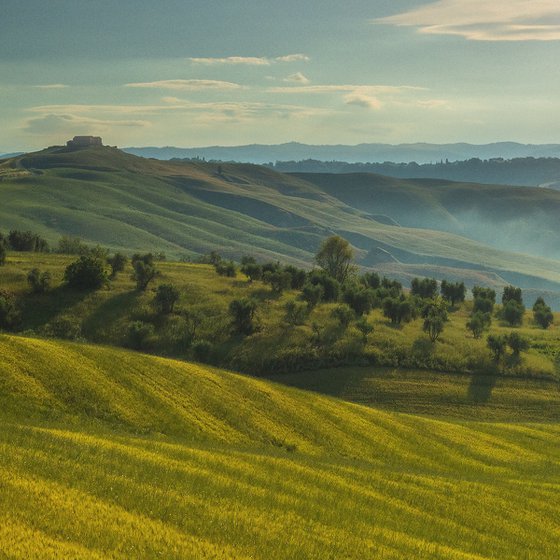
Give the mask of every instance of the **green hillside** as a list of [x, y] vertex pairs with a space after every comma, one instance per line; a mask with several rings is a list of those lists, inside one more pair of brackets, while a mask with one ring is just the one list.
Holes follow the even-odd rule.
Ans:
[[[560, 546], [558, 492], [560, 481], [560, 431], [556, 423], [526, 423], [521, 401], [511, 422], [483, 423], [434, 419], [373, 409], [201, 366], [107, 348], [0, 335], [1, 404], [0, 409], [0, 548], [5, 558], [197, 558], [308, 559], [324, 558], [459, 559], [554, 559]], [[534, 395], [545, 407], [556, 397], [534, 387]]]
[[[353, 188], [357, 178], [340, 176], [324, 181], [314, 176], [300, 177], [282, 174], [255, 165], [166, 162], [139, 158], [108, 147], [73, 149], [55, 147], [0, 162], [0, 221], [3, 229], [33, 229], [55, 244], [61, 234], [77, 235], [88, 241], [127, 251], [147, 250], [164, 251], [170, 256], [192, 258], [216, 249], [228, 257], [238, 258], [246, 252], [263, 258], [287, 260], [301, 265], [310, 263], [320, 241], [330, 234], [339, 233], [353, 242], [362, 265], [375, 266], [392, 263], [396, 266], [423, 265], [437, 269], [442, 266], [454, 268], [458, 274], [467, 268], [487, 277], [489, 284], [498, 275], [497, 283], [517, 282], [524, 287], [557, 290], [560, 282], [560, 260], [513, 252], [527, 246], [511, 244], [510, 251], [490, 247], [490, 243], [508, 236], [488, 236], [486, 245], [479, 242], [474, 232], [463, 228], [451, 209], [438, 202], [438, 195], [427, 195], [428, 190], [446, 193], [460, 187], [443, 187], [438, 183], [414, 183], [413, 188], [418, 196], [410, 196], [411, 182], [367, 176], [366, 187]], [[544, 200], [518, 197], [519, 189], [503, 187], [499, 194], [505, 214], [484, 216], [492, 223], [502, 223], [510, 209], [520, 206], [527, 215], [538, 211], [555, 213], [560, 194], [542, 189]], [[487, 204], [488, 195], [484, 187], [470, 185], [465, 197], [482, 207]], [[540, 226], [530, 235], [539, 235], [545, 247], [556, 242], [556, 229], [541, 231]], [[372, 180], [383, 197], [375, 196], [375, 204], [359, 193], [365, 188], [368, 194]], [[418, 215], [418, 220], [404, 223], [403, 213]]]

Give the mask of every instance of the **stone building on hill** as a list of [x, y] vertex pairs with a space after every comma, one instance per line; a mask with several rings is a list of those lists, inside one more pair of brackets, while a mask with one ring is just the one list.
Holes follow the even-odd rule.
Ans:
[[67, 147], [79, 147], [98, 146], [102, 146], [102, 137], [86, 136], [76, 136], [71, 140], [67, 141]]

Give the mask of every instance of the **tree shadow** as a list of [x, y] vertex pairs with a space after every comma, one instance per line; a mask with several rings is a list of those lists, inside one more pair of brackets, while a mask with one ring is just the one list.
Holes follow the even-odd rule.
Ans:
[[50, 322], [64, 311], [69, 309], [80, 303], [92, 293], [89, 290], [85, 291], [74, 290], [70, 289], [65, 286], [59, 286], [43, 294], [31, 294], [22, 299], [21, 306], [23, 321], [22, 330], [37, 330]]
[[472, 375], [468, 389], [468, 400], [478, 404], [485, 404], [491, 399], [492, 393], [497, 381], [498, 375], [495, 373], [488, 373], [480, 374], [481, 373]]

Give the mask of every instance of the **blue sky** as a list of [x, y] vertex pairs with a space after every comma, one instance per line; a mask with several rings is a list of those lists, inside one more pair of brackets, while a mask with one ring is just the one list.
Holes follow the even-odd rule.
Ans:
[[560, 0], [355, 0], [261, 1], [97, 0], [3, 0], [0, 45], [0, 151], [30, 149], [62, 143], [75, 134], [98, 134], [110, 145], [202, 146], [296, 141], [325, 144], [373, 142], [488, 142], [510, 140], [531, 143], [560, 142]]

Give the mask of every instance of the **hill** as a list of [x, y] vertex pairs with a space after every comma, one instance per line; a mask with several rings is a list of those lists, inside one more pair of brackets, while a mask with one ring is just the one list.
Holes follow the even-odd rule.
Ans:
[[[12, 558], [187, 558], [312, 559], [322, 557], [416, 559], [554, 558], [560, 544], [556, 495], [560, 477], [560, 432], [556, 423], [525, 423], [520, 405], [513, 423], [486, 423], [446, 421], [373, 409], [201, 366], [106, 348], [0, 335], [1, 400], [0, 421], [0, 548]], [[543, 390], [536, 398], [550, 403], [551, 394]]]
[[474, 158], [487, 159], [494, 158], [543, 157], [560, 157], [560, 144], [529, 145], [512, 142], [501, 142], [479, 145], [465, 143], [443, 144], [416, 143], [393, 145], [389, 144], [369, 143], [354, 145], [308, 145], [295, 142], [276, 145], [213, 146], [190, 148], [164, 147], [128, 147], [123, 150], [135, 155], [160, 159], [185, 158], [204, 158], [208, 160], [234, 161], [261, 164], [282, 160], [298, 161], [308, 159], [327, 161], [343, 161], [351, 163], [366, 162], [408, 162], [427, 163], [443, 160], [458, 161]]
[[[549, 221], [556, 218], [560, 193], [544, 189], [524, 195], [519, 189], [503, 187], [499, 192], [483, 186], [404, 181], [373, 176], [333, 176], [320, 183], [316, 176], [296, 177], [253, 165], [167, 162], [139, 158], [110, 147], [74, 149], [55, 147], [32, 154], [27, 154], [0, 162], [0, 191], [3, 201], [0, 217], [4, 228], [34, 229], [54, 244], [61, 234], [79, 235], [83, 240], [130, 252], [142, 250], [163, 251], [176, 258], [193, 258], [213, 250], [235, 259], [248, 252], [264, 259], [279, 259], [308, 266], [322, 239], [335, 232], [349, 239], [357, 250], [358, 261], [365, 266], [380, 266], [390, 263], [400, 267], [405, 279], [408, 265], [428, 266], [439, 278], [438, 268], [444, 266], [459, 271], [469, 269], [502, 285], [511, 281], [523, 287], [558, 291], [560, 279], [560, 261], [549, 258], [557, 256], [557, 228], [549, 228]], [[451, 206], [440, 202], [449, 193], [459, 193], [472, 203], [472, 216], [482, 214], [477, 227], [468, 228]], [[507, 233], [520, 233], [508, 248], [531, 253], [524, 255], [505, 249]], [[354, 200], [355, 182], [365, 181], [366, 191]], [[485, 213], [484, 206], [495, 195], [502, 201], [492, 206], [492, 214]], [[376, 191], [389, 197], [372, 205], [370, 195]], [[415, 216], [407, 228], [402, 222], [407, 213]], [[520, 226], [518, 216], [524, 212], [525, 220]], [[476, 233], [486, 227], [486, 236]], [[475, 241], [482, 236], [488, 244]]]

